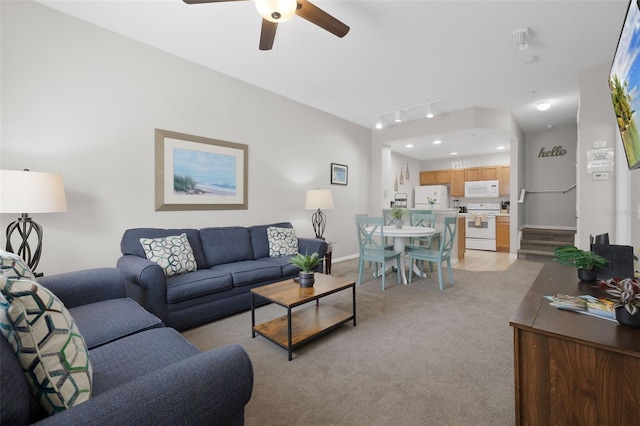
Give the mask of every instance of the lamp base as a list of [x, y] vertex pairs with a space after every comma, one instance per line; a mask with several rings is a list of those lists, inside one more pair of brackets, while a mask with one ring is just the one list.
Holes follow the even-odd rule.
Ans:
[[326, 224], [326, 216], [319, 208], [312, 216], [312, 222], [315, 234], [317, 238], [324, 240], [323, 236]]
[[[42, 274], [37, 274], [35, 270], [39, 262], [41, 256], [43, 231], [41, 226], [30, 218], [25, 212], [22, 216], [8, 226], [6, 232], [6, 250], [16, 254], [22, 258], [36, 276], [42, 276]], [[17, 251], [13, 248], [11, 240], [15, 233], [20, 237], [19, 244]], [[35, 249], [32, 251], [29, 241], [33, 231], [37, 238]]]

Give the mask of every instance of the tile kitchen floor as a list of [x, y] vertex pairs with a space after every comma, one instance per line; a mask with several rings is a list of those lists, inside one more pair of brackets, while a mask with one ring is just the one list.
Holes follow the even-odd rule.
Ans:
[[466, 250], [464, 259], [456, 264], [452, 264], [452, 269], [457, 269], [471, 271], [500, 271], [505, 270], [517, 259], [511, 258], [509, 253], [496, 252], [479, 250]]

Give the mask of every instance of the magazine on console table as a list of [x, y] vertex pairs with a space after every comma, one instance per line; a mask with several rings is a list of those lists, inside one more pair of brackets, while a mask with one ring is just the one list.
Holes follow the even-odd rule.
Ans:
[[588, 295], [572, 296], [570, 295], [558, 294], [555, 296], [543, 296], [547, 299], [551, 301], [550, 305], [562, 310], [568, 310], [613, 321], [616, 321], [615, 316], [614, 302], [609, 300]]

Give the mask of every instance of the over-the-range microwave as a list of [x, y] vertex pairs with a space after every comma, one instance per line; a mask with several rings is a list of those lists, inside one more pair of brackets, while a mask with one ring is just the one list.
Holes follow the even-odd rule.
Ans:
[[486, 181], [469, 181], [465, 182], [465, 197], [470, 198], [495, 198], [499, 196], [499, 184], [498, 180], [488, 180]]

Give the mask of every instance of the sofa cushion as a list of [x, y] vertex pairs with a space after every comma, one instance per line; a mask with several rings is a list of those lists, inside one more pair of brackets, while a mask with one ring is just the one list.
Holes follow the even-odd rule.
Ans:
[[56, 296], [47, 289], [33, 281], [22, 279], [9, 281], [4, 275], [0, 275], [0, 328], [18, 356], [32, 394], [49, 415], [58, 412], [88, 400], [91, 396], [92, 370], [86, 345], [72, 317]]
[[234, 287], [238, 287], [247, 285], [262, 281], [267, 281], [281, 278], [281, 267], [272, 263], [260, 261], [241, 261], [237, 262], [219, 265], [211, 268], [213, 271], [229, 273], [232, 277]]
[[186, 273], [197, 270], [196, 260], [186, 234], [182, 233], [183, 234], [156, 238], [140, 238], [140, 242], [144, 249], [145, 253], [147, 259], [160, 265], [167, 277]]
[[121, 298], [117, 299], [109, 299], [68, 309], [89, 349], [94, 348], [132, 334], [145, 330], [164, 326], [159, 318], [144, 309], [130, 298]]
[[[96, 396], [108, 390], [132, 381], [142, 376], [199, 353], [198, 349], [183, 338], [178, 332], [171, 328], [165, 327], [145, 331], [115, 341], [91, 350], [90, 354], [94, 368], [94, 392]], [[145, 423], [143, 419], [138, 419], [138, 423]], [[136, 401], [127, 401], [134, 404]], [[145, 395], [139, 395], [142, 399]]]
[[126, 230], [123, 235], [121, 242], [121, 251], [123, 255], [135, 255], [139, 257], [146, 258], [146, 254], [140, 242], [140, 238], [158, 238], [185, 233], [187, 237], [194, 254], [198, 268], [205, 268], [206, 262], [200, 240], [199, 231], [195, 229], [170, 229], [148, 228], [135, 228]]
[[290, 263], [289, 260], [294, 256], [284, 256], [282, 257], [270, 257], [259, 259], [259, 261], [266, 262], [271, 264], [278, 265], [281, 269], [281, 273], [282, 277], [291, 277], [299, 275], [300, 270], [298, 267]]
[[254, 259], [250, 236], [248, 228], [242, 227], [212, 227], [210, 228], [204, 228], [200, 230], [201, 241], [205, 256], [208, 269], [215, 265], [226, 264], [241, 261]]
[[1, 273], [10, 280], [23, 278], [36, 281], [36, 277], [20, 256], [10, 252], [0, 249], [0, 273]]
[[183, 275], [175, 276], [167, 278], [167, 303], [174, 303], [193, 298], [230, 289], [233, 288], [232, 277], [228, 272], [205, 269]]
[[281, 222], [272, 224], [252, 226], [248, 228], [251, 236], [251, 243], [253, 250], [253, 259], [261, 259], [269, 256], [269, 244], [267, 234], [267, 230], [269, 227], [288, 228], [293, 228], [292, 224], [288, 222]]
[[0, 425], [26, 425], [32, 422], [30, 416], [32, 398], [20, 364], [17, 356], [8, 341], [4, 337], [0, 337]]
[[298, 246], [297, 237], [294, 228], [268, 227], [267, 230], [267, 234], [269, 246], [269, 257], [278, 257], [298, 254]]

